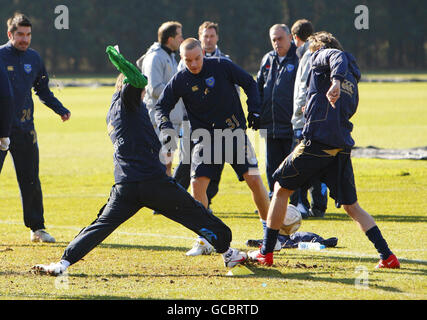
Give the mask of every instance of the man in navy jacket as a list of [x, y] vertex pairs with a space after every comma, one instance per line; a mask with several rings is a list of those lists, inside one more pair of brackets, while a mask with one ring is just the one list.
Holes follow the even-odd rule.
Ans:
[[380, 256], [380, 260], [376, 268], [399, 268], [400, 264], [397, 258], [391, 251], [372, 217], [358, 204], [351, 157], [351, 150], [354, 145], [354, 141], [351, 136], [353, 126], [350, 119], [356, 111], [359, 99], [358, 90], [358, 84], [361, 74], [354, 58], [350, 53], [344, 52], [339, 42], [328, 32], [318, 32], [311, 37], [310, 51], [313, 52], [311, 59], [311, 68], [308, 79], [308, 87], [307, 102], [304, 114], [306, 120], [302, 134], [304, 139], [283, 162], [273, 175], [275, 182], [274, 196], [268, 214], [268, 222], [261, 249], [248, 254], [250, 259], [266, 265], [273, 265], [273, 252], [279, 230], [285, 218], [289, 196], [298, 188], [314, 179], [318, 178], [327, 185], [330, 191], [330, 196], [335, 199], [337, 208], [342, 205], [347, 213], [358, 225], [374, 245]]
[[[291, 151], [294, 133], [291, 121], [293, 113], [293, 95], [295, 78], [298, 66], [298, 58], [296, 54], [296, 47], [292, 40], [292, 36], [288, 27], [284, 24], [276, 24], [271, 27], [269, 32], [272, 45], [274, 50], [270, 51], [263, 57], [260, 69], [257, 75], [257, 83], [262, 102], [261, 117], [261, 128], [267, 130], [266, 145], [266, 172], [270, 193], [270, 199], [273, 192], [274, 184], [272, 176], [274, 172], [283, 160]], [[292, 200], [291, 204], [298, 205], [298, 199]]]
[[[228, 59], [231, 61], [230, 57], [222, 52], [217, 45], [219, 38], [218, 31], [219, 33], [219, 28], [218, 24], [210, 21], [204, 21], [199, 27], [198, 34], [205, 57], [219, 57]], [[191, 168], [190, 164], [186, 164], [181, 161], [175, 169], [174, 173], [174, 177], [186, 190], [190, 186], [191, 174], [190, 175]], [[221, 170], [216, 178], [212, 178], [207, 189], [207, 193], [209, 206], [214, 196], [218, 193], [222, 170]], [[182, 128], [189, 128], [189, 124], [187, 116], [185, 112]], [[178, 67], [178, 71], [184, 69], [185, 67], [183, 60], [181, 60]], [[193, 148], [193, 143], [190, 144], [190, 153]], [[240, 93], [240, 87], [236, 86], [236, 90]], [[181, 158], [185, 158], [185, 154], [181, 153]], [[188, 151], [181, 147], [181, 152]]]
[[[249, 74], [228, 59], [218, 57], [204, 58], [200, 41], [190, 37], [181, 44], [180, 52], [186, 68], [176, 73], [165, 88], [156, 105], [156, 120], [161, 131], [172, 128], [169, 118], [170, 112], [178, 100], [182, 97], [188, 116], [192, 131], [192, 140], [197, 131], [201, 138], [195, 145], [191, 160], [192, 190], [194, 198], [208, 208], [207, 188], [211, 179], [217, 177], [226, 161], [230, 163], [238, 177], [239, 181], [245, 180], [251, 191], [261, 219], [265, 220], [269, 204], [268, 195], [258, 171], [256, 156], [245, 132], [246, 128], [246, 120], [239, 97], [235, 87], [236, 84], [243, 88], [248, 98], [247, 102], [248, 110], [248, 127], [255, 129], [259, 129], [259, 119], [260, 105], [259, 94], [254, 80]], [[208, 254], [212, 251], [210, 247], [206, 247], [206, 241], [200, 238], [193, 249], [202, 254]], [[218, 138], [218, 134], [234, 135], [231, 145], [227, 146], [227, 138]], [[195, 247], [201, 245], [203, 250]]]
[[10, 82], [7, 75], [6, 69], [4, 65], [2, 60], [0, 58], [0, 151], [7, 151], [9, 147], [10, 141], [9, 137], [10, 135], [12, 123], [12, 118], [14, 109], [13, 100], [13, 94]]
[[[37, 52], [30, 48], [32, 26], [30, 20], [23, 14], [17, 13], [7, 21], [9, 43], [0, 46], [0, 58], [4, 61], [15, 99], [15, 104], [9, 149], [12, 155], [14, 164], [21, 193], [25, 225], [31, 229], [31, 240], [37, 242], [55, 242], [54, 238], [45, 231], [41, 184], [39, 178], [39, 152], [33, 116], [34, 108], [31, 89], [33, 88], [36, 94], [42, 102], [60, 116], [63, 121], [67, 121], [71, 114], [51, 92], [48, 85], [49, 79], [41, 58]], [[7, 152], [0, 150], [0, 172], [3, 165]]]

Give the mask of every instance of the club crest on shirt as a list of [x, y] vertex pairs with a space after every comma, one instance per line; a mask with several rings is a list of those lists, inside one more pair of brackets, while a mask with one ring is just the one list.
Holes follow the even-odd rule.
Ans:
[[288, 72], [292, 72], [294, 70], [295, 66], [292, 64], [288, 64], [286, 67], [286, 68]]
[[208, 87], [213, 88], [215, 84], [215, 80], [214, 77], [210, 77], [206, 79], [205, 78], [205, 82]]
[[32, 70], [32, 65], [30, 64], [24, 64], [24, 70], [28, 75]]
[[12, 65], [8, 66], [7, 65], [7, 70], [10, 71], [14, 71], [14, 66]]

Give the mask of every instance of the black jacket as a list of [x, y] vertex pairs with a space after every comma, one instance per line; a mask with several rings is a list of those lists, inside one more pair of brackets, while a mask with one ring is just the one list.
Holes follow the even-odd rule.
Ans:
[[280, 63], [276, 52], [272, 51], [266, 54], [262, 60], [260, 69], [257, 76], [257, 83], [262, 103], [261, 114], [261, 129], [267, 129], [268, 137], [277, 138], [293, 138], [293, 130], [291, 121], [293, 113], [293, 97], [294, 85], [298, 64], [298, 58], [296, 54], [296, 46], [292, 43], [290, 48], [284, 60]]

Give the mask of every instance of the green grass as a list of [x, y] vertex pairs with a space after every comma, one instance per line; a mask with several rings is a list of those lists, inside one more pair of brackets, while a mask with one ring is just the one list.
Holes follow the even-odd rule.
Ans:
[[[67, 278], [39, 277], [28, 272], [32, 264], [57, 262], [66, 246], [82, 228], [93, 221], [99, 209], [106, 201], [113, 182], [112, 147], [106, 132], [105, 118], [113, 88], [66, 88], [54, 93], [72, 112], [72, 119], [64, 124], [53, 112], [36, 101], [35, 117], [40, 149], [40, 174], [44, 196], [45, 215], [48, 231], [58, 239], [54, 245], [29, 243], [29, 230], [23, 225], [21, 204], [14, 171], [10, 156], [6, 160], [0, 180], [0, 299], [215, 299], [219, 300], [278, 299], [427, 299], [427, 259], [426, 245], [427, 201], [427, 166], [426, 161], [354, 159], [354, 165], [359, 201], [364, 208], [373, 215], [392, 249], [401, 258], [401, 270], [373, 270], [378, 259], [375, 249], [363, 234], [341, 209], [336, 209], [330, 200], [325, 218], [304, 220], [301, 230], [315, 232], [326, 238], [337, 236], [339, 240], [337, 248], [317, 252], [301, 251], [288, 249], [276, 254], [273, 269], [249, 265], [254, 274], [246, 277], [228, 277], [219, 254], [190, 258], [184, 255], [191, 246], [195, 234], [178, 224], [143, 209], [79, 262], [70, 268]], [[403, 148], [426, 145], [427, 129], [426, 84], [360, 84], [361, 100], [358, 113], [354, 118], [355, 128], [354, 135], [357, 145]], [[246, 250], [244, 243], [249, 238], [262, 238], [261, 227], [248, 188], [242, 183], [238, 183], [232, 169], [227, 165], [220, 186], [220, 191], [213, 203], [213, 211], [234, 230], [232, 246]], [[366, 290], [356, 286], [355, 282], [365, 272], [369, 282]], [[258, 156], [262, 166], [264, 156], [261, 149]]]
[[368, 71], [365, 71], [367, 72], [362, 71], [362, 78], [373, 79], [412, 79], [423, 80], [427, 79], [427, 72], [424, 70], [409, 70], [405, 71], [399, 70], [372, 70]]
[[407, 148], [423, 146], [427, 146], [427, 83], [403, 83], [399, 84], [389, 83], [380, 83], [376, 84], [364, 83], [359, 84], [360, 96], [360, 101], [358, 110], [352, 120], [355, 125], [353, 135], [357, 146], [365, 146], [372, 145], [384, 148]]

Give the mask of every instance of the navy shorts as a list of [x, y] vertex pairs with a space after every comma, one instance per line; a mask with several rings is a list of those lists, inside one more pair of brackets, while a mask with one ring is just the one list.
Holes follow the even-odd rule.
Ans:
[[191, 177], [206, 177], [213, 179], [221, 175], [224, 163], [228, 163], [231, 165], [240, 181], [244, 180], [243, 175], [250, 170], [254, 170], [254, 172], [258, 172], [258, 164], [255, 152], [245, 132], [242, 129], [238, 135], [236, 132], [236, 136], [232, 139], [223, 137], [218, 138], [211, 134], [212, 139], [204, 139], [195, 144], [192, 155], [191, 170]]
[[330, 196], [335, 200], [337, 208], [343, 205], [351, 205], [357, 201], [357, 197], [353, 169], [351, 159], [351, 150], [346, 150], [332, 147], [312, 141], [305, 141], [303, 140], [281, 164], [273, 175], [274, 180], [278, 182], [281, 187], [291, 190], [295, 190], [303, 186], [311, 184], [314, 179], [318, 179], [326, 184], [330, 191]]

